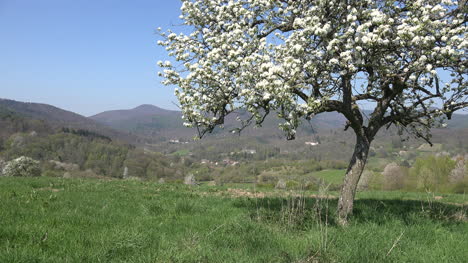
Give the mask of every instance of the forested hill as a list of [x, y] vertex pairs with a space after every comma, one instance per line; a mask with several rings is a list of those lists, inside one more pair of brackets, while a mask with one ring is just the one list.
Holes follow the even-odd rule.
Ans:
[[144, 104], [132, 109], [128, 110], [115, 110], [107, 111], [97, 114], [93, 116], [89, 117], [90, 118], [97, 121], [111, 124], [117, 122], [121, 121], [125, 121], [134, 118], [143, 118], [141, 117], [160, 115], [167, 116], [180, 117], [180, 112], [178, 111], [166, 110], [153, 105]]
[[[133, 109], [108, 111], [89, 117], [100, 123], [125, 132], [131, 132], [143, 137], [155, 139], [166, 140], [173, 138], [191, 138], [196, 134], [196, 130], [187, 128], [183, 126], [182, 113], [179, 111], [165, 110], [153, 105], [142, 105]], [[299, 134], [312, 134], [320, 131], [340, 128], [344, 128], [345, 120], [341, 114], [335, 113], [325, 113], [317, 116], [309, 123], [305, 123], [299, 130]], [[244, 136], [265, 137], [277, 137], [281, 136], [281, 132], [278, 128], [278, 124], [282, 122], [274, 114], [270, 114], [265, 120], [261, 127], [257, 129], [248, 128], [243, 131]], [[240, 116], [245, 120], [247, 115], [245, 111], [239, 111], [238, 115], [233, 114], [227, 118], [223, 129], [216, 129], [211, 136], [218, 137], [227, 135], [231, 129], [240, 126], [235, 117]]]
[[[207, 159], [221, 161], [225, 158], [239, 158], [246, 161], [256, 158], [262, 160], [275, 156], [279, 158], [327, 160], [347, 160], [352, 151], [354, 137], [349, 131], [343, 132], [344, 119], [340, 114], [332, 113], [321, 114], [312, 119], [310, 124], [304, 123], [298, 131], [297, 141], [286, 141], [278, 127], [280, 120], [273, 116], [266, 119], [263, 127], [246, 129], [240, 137], [226, 132], [235, 125], [234, 117], [229, 117], [225, 130], [217, 130], [205, 140], [195, 141], [189, 139], [195, 134], [195, 130], [182, 127], [181, 113], [177, 111], [169, 111], [150, 105], [143, 105], [130, 110], [112, 111], [93, 116], [97, 121], [49, 105], [33, 103], [25, 103], [1, 99], [0, 104], [0, 160], [11, 160], [23, 155], [42, 161], [44, 165], [52, 161], [75, 164], [83, 171], [91, 170], [100, 175], [118, 177], [122, 176], [127, 166], [130, 176], [146, 177], [151, 176], [164, 177], [175, 174], [181, 179], [185, 164], [178, 164], [180, 155], [195, 160]], [[434, 129], [433, 142], [443, 145], [445, 150], [465, 151], [468, 132], [468, 115], [454, 115], [447, 129]], [[378, 151], [390, 147], [403, 150], [406, 145], [417, 149], [424, 142], [418, 141], [402, 144], [401, 139], [391, 128], [389, 131], [383, 130], [374, 144], [374, 148]], [[137, 147], [120, 142], [122, 137], [131, 142]], [[181, 135], [188, 139], [179, 141]], [[116, 132], [111, 127], [122, 129]], [[150, 140], [159, 142], [147, 144]]]
[[6, 112], [14, 113], [17, 116], [22, 116], [30, 121], [27, 122], [36, 122], [41, 121], [46, 123], [51, 128], [58, 129], [67, 128], [85, 130], [108, 137], [114, 140], [119, 140], [128, 143], [138, 143], [138, 138], [134, 135], [132, 135], [127, 132], [116, 131], [91, 119], [78, 114], [45, 104], [20, 102], [6, 99], [0, 99], [0, 106], [3, 110], [4, 114]]
[[181, 117], [181, 112], [177, 111], [166, 110], [152, 105], [142, 105], [132, 109], [107, 111], [100, 113], [90, 117], [89, 118], [109, 127], [125, 132], [130, 132], [147, 138], [151, 138], [154, 140], [167, 140], [167, 138], [176, 137], [190, 137], [194, 135], [195, 131], [184, 127]]
[[[4, 108], [3, 112], [9, 112], [29, 118], [29, 125], [43, 126], [47, 126], [51, 129], [67, 128], [85, 130], [108, 137], [114, 140], [118, 140], [128, 143], [139, 145], [149, 141], [166, 141], [177, 138], [185, 138], [189, 141], [196, 133], [195, 129], [190, 129], [183, 126], [182, 115], [180, 111], [166, 110], [153, 105], [142, 105], [132, 109], [108, 111], [87, 118], [78, 114], [45, 104], [20, 102], [6, 99], [0, 99], [0, 108]], [[323, 113], [314, 117], [309, 123], [305, 122], [298, 130], [298, 137], [320, 135], [335, 130], [343, 130], [345, 123], [345, 119], [340, 113]], [[249, 128], [243, 131], [243, 136], [252, 137], [258, 137], [266, 139], [283, 140], [282, 133], [277, 127], [281, 121], [272, 113], [259, 129]], [[468, 129], [468, 114], [454, 114], [448, 125], [448, 129]], [[229, 116], [226, 121], [224, 130], [217, 129], [211, 137], [227, 137], [230, 129], [235, 128], [238, 124], [234, 116]], [[245, 111], [238, 114], [245, 116]], [[371, 114], [368, 110], [363, 114]], [[2, 133], [6, 132], [4, 126]]]
[[[0, 172], [5, 163], [21, 156], [26, 156], [39, 161], [44, 175], [53, 176], [75, 176], [94, 177], [101, 176], [121, 178], [124, 174], [130, 177], [149, 178], [161, 178], [170, 177], [174, 180], [183, 176], [183, 166], [175, 163], [168, 157], [139, 148], [119, 140], [123, 133], [114, 131], [82, 116], [47, 105], [31, 103], [24, 103], [6, 100], [0, 100]], [[123, 137], [127, 139], [132, 137]]]
[[[190, 129], [183, 126], [182, 113], [179, 111], [166, 110], [152, 105], [142, 105], [133, 109], [108, 111], [89, 117], [100, 123], [124, 132], [130, 132], [143, 137], [158, 141], [165, 141], [176, 138], [192, 138], [196, 133], [195, 129]], [[335, 112], [323, 113], [316, 116], [309, 122], [305, 121], [298, 130], [298, 137], [327, 133], [331, 130], [344, 129], [346, 120], [343, 115]], [[244, 130], [242, 135], [250, 137], [275, 138], [281, 137], [281, 132], [278, 128], [278, 124], [283, 122], [271, 113], [265, 120], [261, 127], [255, 129], [251, 127]], [[220, 129], [215, 130], [212, 136], [216, 137], [220, 137], [228, 136], [228, 132], [239, 125], [236, 119], [236, 115], [227, 116], [224, 126], [224, 130]], [[454, 114], [452, 118], [448, 123], [448, 128], [453, 129], [468, 128], [468, 115]], [[246, 119], [246, 113], [241, 111], [237, 114]], [[372, 112], [368, 110], [364, 110], [364, 115], [369, 116]]]

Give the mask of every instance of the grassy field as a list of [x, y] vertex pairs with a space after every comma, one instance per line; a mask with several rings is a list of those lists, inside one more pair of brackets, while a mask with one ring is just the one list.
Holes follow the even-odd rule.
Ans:
[[328, 170], [324, 170], [312, 173], [311, 175], [317, 178], [319, 178], [323, 180], [327, 183], [332, 184], [341, 185], [343, 181], [344, 176], [346, 172], [345, 170], [334, 169], [330, 169]]
[[421, 193], [381, 192], [364, 192], [359, 194], [352, 223], [346, 228], [338, 227], [333, 220], [337, 200], [326, 198], [327, 193], [272, 191], [264, 193], [226, 186], [221, 187], [170, 185], [161, 185], [151, 182], [83, 179], [39, 178], [2, 178], [0, 180], [0, 262], [466, 262], [468, 242], [467, 197], [460, 195], [437, 195]]

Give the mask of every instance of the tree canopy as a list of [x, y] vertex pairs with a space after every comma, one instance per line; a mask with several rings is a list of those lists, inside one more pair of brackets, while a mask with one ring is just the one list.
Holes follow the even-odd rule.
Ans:
[[[342, 216], [350, 213], [356, 185], [365, 165], [370, 144], [381, 127], [394, 125], [430, 142], [430, 129], [454, 112], [468, 106], [467, 69], [467, 7], [465, 1], [439, 0], [303, 0], [182, 0], [181, 17], [191, 33], [161, 32], [164, 39], [158, 43], [164, 45], [176, 62], [160, 62], [164, 84], [177, 86], [175, 93], [179, 100], [187, 126], [197, 126], [201, 137], [223, 123], [227, 115], [246, 109], [251, 115], [238, 115], [239, 131], [250, 124], [261, 125], [267, 114], [274, 111], [283, 121], [280, 126], [289, 139], [293, 139], [300, 122], [320, 113], [336, 111], [342, 113], [357, 136], [356, 148], [346, 176], [340, 201], [346, 203]], [[364, 104], [375, 108], [370, 116], [364, 116], [361, 109]]]
[[165, 46], [178, 63], [159, 62], [164, 69], [165, 84], [179, 86], [176, 92], [188, 126], [204, 127], [203, 131], [210, 131], [217, 125], [222, 124], [226, 115], [240, 109], [247, 109], [254, 117], [240, 121], [242, 127], [254, 121], [259, 125], [266, 114], [274, 111], [286, 121], [280, 127], [292, 138], [303, 117], [310, 117], [323, 111], [335, 111], [344, 113], [354, 130], [362, 130], [363, 117], [358, 110], [359, 103], [364, 101], [377, 106], [368, 126], [370, 133], [374, 134], [383, 125], [392, 123], [409, 129], [417, 135], [427, 139], [428, 128], [433, 126], [435, 117], [450, 113], [467, 106], [467, 63], [466, 58], [468, 41], [465, 36], [467, 21], [466, 7], [450, 0], [416, 1], [331, 1], [243, 0], [239, 1], [211, 0], [192, 1], [184, 0], [181, 17], [192, 30], [191, 34], [162, 33], [166, 40], [158, 42]]

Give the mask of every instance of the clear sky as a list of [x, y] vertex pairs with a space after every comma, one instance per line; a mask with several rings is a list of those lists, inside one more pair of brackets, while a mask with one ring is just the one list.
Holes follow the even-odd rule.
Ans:
[[0, 98], [12, 99], [21, 101], [46, 103], [87, 116], [107, 110], [132, 108], [142, 104], [152, 104], [169, 109], [176, 109], [172, 88], [163, 86], [157, 76], [157, 61], [168, 59], [166, 51], [155, 44], [159, 37], [154, 31], [158, 26], [167, 29], [181, 23], [179, 19], [181, 5], [179, 0], [0, 0]]
[[161, 38], [155, 33], [156, 28], [168, 29], [173, 28], [175, 32], [183, 31], [179, 17], [181, 4], [179, 0], [0, 0], [0, 98], [12, 99], [21, 101], [46, 103], [87, 116], [107, 110], [132, 108], [142, 104], [152, 104], [168, 109], [178, 109], [174, 104], [178, 101], [173, 94], [173, 88], [163, 86], [157, 76], [158, 68], [156, 64], [158, 60], [168, 60], [167, 52], [155, 43]]

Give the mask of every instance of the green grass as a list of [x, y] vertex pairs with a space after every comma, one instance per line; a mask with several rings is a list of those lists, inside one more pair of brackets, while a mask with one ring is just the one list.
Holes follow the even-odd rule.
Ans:
[[265, 198], [231, 198], [224, 187], [189, 187], [181, 185], [162, 185], [150, 182], [130, 181], [115, 181], [50, 178], [10, 178], [2, 177], [0, 183], [0, 262], [314, 262], [412, 262], [463, 262], [467, 259], [468, 235], [468, 224], [466, 220], [466, 198], [462, 195], [444, 195], [440, 201], [434, 201], [431, 195], [416, 193], [386, 192], [364, 192], [359, 194], [351, 224], [345, 228], [337, 226], [333, 219], [337, 200], [272, 196]]
[[190, 151], [186, 149], [181, 149], [183, 150], [179, 150], [173, 153], [173, 155], [182, 156], [186, 156], [190, 154]]
[[317, 178], [319, 178], [323, 180], [327, 183], [337, 185], [341, 185], [346, 171], [344, 170], [335, 169], [331, 169], [329, 170], [324, 170], [312, 173], [311, 175]]

